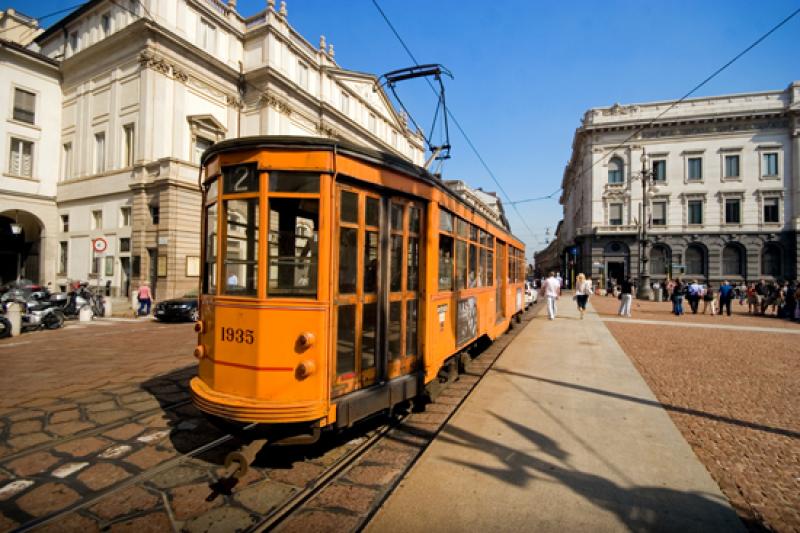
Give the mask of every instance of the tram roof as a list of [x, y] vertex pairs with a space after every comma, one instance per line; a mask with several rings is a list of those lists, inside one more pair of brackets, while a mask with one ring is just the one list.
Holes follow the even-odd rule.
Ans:
[[[214, 144], [204, 152], [201, 158], [201, 165], [205, 165], [210, 158], [222, 153], [241, 150], [278, 148], [286, 150], [315, 150], [334, 151], [339, 154], [350, 156], [370, 163], [375, 164], [413, 176], [445, 192], [461, 203], [471, 208], [458, 194], [449, 187], [438, 177], [432, 174], [425, 169], [391, 153], [373, 149], [347, 141], [327, 138], [299, 136], [249, 136], [227, 139]], [[507, 229], [486, 218], [489, 223], [518, 240], [523, 242]]]

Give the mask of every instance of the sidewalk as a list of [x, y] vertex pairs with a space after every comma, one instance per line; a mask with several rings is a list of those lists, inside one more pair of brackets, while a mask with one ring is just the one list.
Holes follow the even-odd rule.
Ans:
[[561, 298], [557, 321], [547, 321], [545, 308], [511, 344], [367, 526], [366, 531], [576, 531], [745, 531], [743, 526], [720, 491], [625, 354], [591, 308], [582, 322], [571, 299]]

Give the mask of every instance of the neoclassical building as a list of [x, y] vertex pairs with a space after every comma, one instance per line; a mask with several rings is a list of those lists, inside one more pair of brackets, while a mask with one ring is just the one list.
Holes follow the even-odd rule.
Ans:
[[[239, 14], [234, 0], [91, 0], [40, 34], [29, 47], [41, 64], [34, 67], [50, 71], [59, 95], [56, 100], [27, 88], [32, 84], [20, 81], [17, 85], [35, 96], [30, 103], [48, 129], [57, 124], [56, 142], [38, 142], [35, 126], [30, 132], [33, 167], [53, 185], [42, 193], [51, 199], [52, 211], [46, 216], [35, 216], [28, 206], [40, 200], [27, 193], [15, 196], [18, 209], [49, 238], [39, 265], [29, 269], [28, 278], [63, 286], [71, 279], [89, 279], [119, 295], [127, 295], [142, 281], [149, 280], [159, 300], [197, 288], [199, 249], [199, 215], [198, 163], [200, 154], [214, 142], [231, 137], [268, 134], [322, 136], [343, 139], [397, 154], [417, 164], [423, 163], [424, 140], [393, 107], [373, 75], [346, 70], [335, 59], [333, 46], [323, 38], [314, 46], [289, 25], [287, 3], [265, 0], [263, 12], [246, 18]], [[0, 196], [6, 192], [8, 180], [0, 183]], [[1, 208], [0, 216], [10, 220], [8, 208]], [[22, 132], [27, 125], [13, 123]], [[29, 176], [12, 176], [16, 181]]]
[[[569, 275], [581, 271], [605, 278], [638, 277], [641, 269], [640, 233], [645, 222], [649, 248], [648, 272], [655, 281], [671, 277], [696, 278], [716, 282], [723, 280], [794, 279], [800, 270], [797, 255], [800, 224], [800, 81], [783, 90], [690, 99], [672, 107], [670, 101], [589, 109], [573, 138], [572, 155], [565, 170], [562, 185], [563, 222], [558, 235], [560, 261]], [[648, 179], [648, 192], [644, 199], [647, 216], [643, 216], [642, 166]]]

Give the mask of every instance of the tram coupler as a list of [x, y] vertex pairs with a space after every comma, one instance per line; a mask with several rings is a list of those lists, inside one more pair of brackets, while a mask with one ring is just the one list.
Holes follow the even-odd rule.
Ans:
[[255, 459], [257, 455], [267, 443], [267, 439], [256, 439], [235, 451], [231, 452], [226, 456], [224, 465], [226, 469], [226, 478], [242, 479], [248, 471], [250, 466]]

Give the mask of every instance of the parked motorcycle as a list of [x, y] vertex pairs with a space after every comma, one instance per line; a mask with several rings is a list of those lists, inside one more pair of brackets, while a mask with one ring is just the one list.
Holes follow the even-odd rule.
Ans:
[[93, 317], [100, 317], [104, 316], [105, 310], [105, 303], [103, 297], [93, 293], [89, 287], [88, 282], [77, 282], [72, 284], [71, 289], [68, 293], [58, 293], [50, 296], [50, 301], [59, 307], [68, 318], [74, 318], [78, 316], [82, 307], [89, 306], [92, 312]]
[[[63, 326], [65, 318], [63, 310], [49, 300], [49, 294], [46, 289], [34, 291], [23, 288], [12, 288], [3, 294], [0, 303], [5, 315], [8, 305], [15, 302], [21, 306], [21, 330], [26, 331], [42, 328], [49, 329], [57, 329]], [[7, 318], [2, 318], [7, 324], [8, 334], [10, 334], [10, 324]]]

